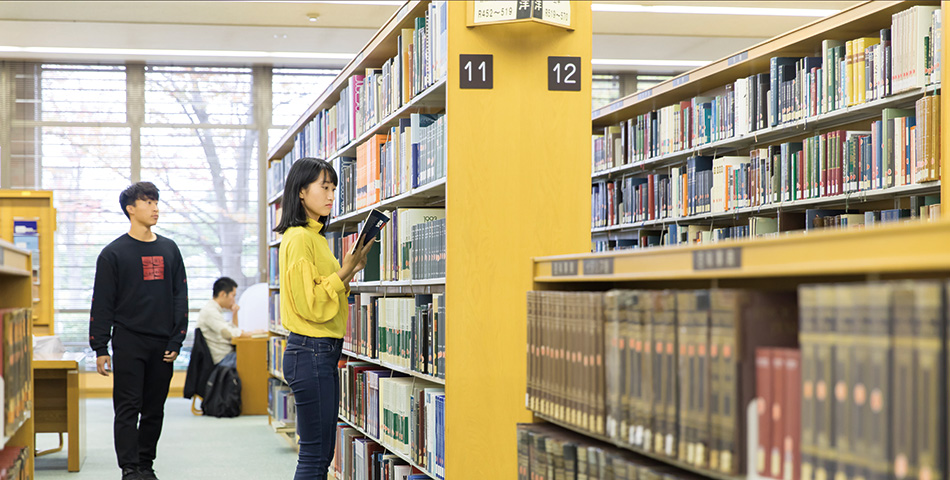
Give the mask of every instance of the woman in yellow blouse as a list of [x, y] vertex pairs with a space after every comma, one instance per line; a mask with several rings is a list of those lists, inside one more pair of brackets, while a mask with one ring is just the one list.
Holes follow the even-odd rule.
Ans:
[[333, 255], [325, 237], [338, 180], [332, 166], [324, 160], [303, 158], [293, 164], [286, 181], [280, 222], [274, 230], [283, 234], [279, 252], [279, 271], [281, 288], [280, 313], [282, 324], [290, 331], [283, 359], [283, 373], [294, 394], [297, 413], [297, 429], [300, 449], [294, 480], [325, 480], [334, 451], [335, 433], [340, 392], [337, 366], [348, 319], [348, 285], [354, 274], [364, 268], [372, 241], [358, 251], [351, 251], [345, 256], [341, 265]]

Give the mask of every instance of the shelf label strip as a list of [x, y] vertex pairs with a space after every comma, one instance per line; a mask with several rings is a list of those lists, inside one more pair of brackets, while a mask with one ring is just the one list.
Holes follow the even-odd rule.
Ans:
[[693, 271], [711, 270], [732, 269], [742, 268], [742, 251], [741, 247], [730, 247], [724, 248], [702, 250], [693, 252]]

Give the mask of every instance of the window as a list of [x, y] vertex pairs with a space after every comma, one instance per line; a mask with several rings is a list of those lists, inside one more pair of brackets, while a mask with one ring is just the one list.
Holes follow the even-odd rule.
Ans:
[[[210, 297], [213, 280], [223, 275], [235, 278], [241, 290], [259, 281], [258, 166], [262, 158], [260, 139], [267, 132], [272, 145], [333, 79], [337, 72], [327, 70], [131, 65], [79, 65], [2, 62], [3, 73], [16, 79], [16, 94], [10, 140], [11, 162], [11, 187], [53, 189], [58, 223], [55, 258], [55, 329], [71, 351], [88, 349], [88, 321], [96, 259], [103, 247], [127, 231], [128, 222], [118, 206], [118, 193], [135, 178], [154, 182], [161, 192], [161, 216], [156, 232], [177, 241], [188, 269], [191, 321], [188, 340], [176, 368], [186, 367], [197, 311]], [[256, 111], [270, 112], [267, 118], [257, 118]]]

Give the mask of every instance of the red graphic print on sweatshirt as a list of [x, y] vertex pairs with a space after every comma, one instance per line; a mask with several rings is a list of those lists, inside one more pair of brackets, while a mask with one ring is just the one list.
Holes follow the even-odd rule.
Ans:
[[164, 260], [162, 256], [142, 256], [143, 270], [144, 281], [157, 280], [164, 280]]

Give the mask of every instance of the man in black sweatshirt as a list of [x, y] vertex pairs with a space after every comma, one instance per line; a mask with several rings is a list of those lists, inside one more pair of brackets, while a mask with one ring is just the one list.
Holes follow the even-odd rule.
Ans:
[[[158, 219], [159, 190], [150, 182], [140, 182], [130, 186], [120, 194], [120, 206], [131, 222], [129, 233], [120, 237], [104, 248], [98, 257], [90, 319], [90, 346], [97, 354], [97, 371], [106, 377], [113, 368], [114, 437], [116, 452], [123, 480], [151, 480], [157, 478], [152, 467], [163, 422], [164, 406], [173, 372], [173, 363], [178, 355], [187, 331], [187, 281], [182, 256], [174, 241], [151, 232]], [[110, 357], [108, 345], [111, 338], [114, 360]]]

